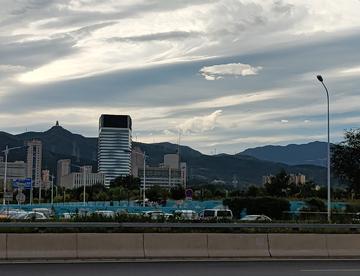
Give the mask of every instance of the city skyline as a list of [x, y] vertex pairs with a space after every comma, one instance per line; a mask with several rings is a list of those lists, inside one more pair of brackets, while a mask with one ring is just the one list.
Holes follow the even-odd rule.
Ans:
[[360, 114], [358, 110], [360, 62], [357, 52], [360, 45], [359, 33], [360, 21], [356, 11], [360, 9], [360, 1], [350, 1], [337, 5], [331, 1], [177, 1], [169, 3], [160, 1], [113, 2], [63, 1], [60, 5], [54, 1], [6, 1], [1, 12], [2, 23], [0, 28], [1, 116], [2, 130], [12, 133], [21, 133], [27, 130], [43, 131], [58, 119], [66, 129], [91, 137], [97, 137], [97, 120], [101, 113], [130, 114], [134, 123], [133, 137], [135, 141], [150, 143], [167, 141], [177, 143], [179, 129], [182, 143], [208, 154], [212, 151], [234, 153], [250, 147], [273, 144], [303, 143], [326, 139], [326, 99], [323, 91], [315, 76], [322, 73], [330, 90], [331, 112], [331, 141], [342, 141], [343, 129], [358, 127]]

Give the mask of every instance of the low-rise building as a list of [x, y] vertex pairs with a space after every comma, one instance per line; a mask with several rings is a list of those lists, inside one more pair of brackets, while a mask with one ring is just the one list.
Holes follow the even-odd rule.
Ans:
[[[13, 180], [18, 179], [22, 179], [26, 178], [27, 172], [27, 164], [23, 161], [16, 161], [14, 162], [7, 162], [7, 181], [10, 182]], [[5, 163], [5, 162], [0, 162], [0, 178], [3, 182], [4, 177]]]
[[[298, 173], [299, 174], [290, 174], [289, 177], [289, 183], [292, 183], [296, 185], [304, 185], [306, 182], [306, 176], [302, 174]], [[273, 175], [262, 176], [262, 184], [264, 185], [268, 183], [270, 183], [270, 185], [272, 180], [275, 176]]]
[[62, 177], [61, 186], [66, 188], [67, 189], [75, 189], [84, 186], [84, 175], [85, 177], [85, 186], [91, 186], [98, 184], [103, 185], [105, 185], [105, 175], [101, 173], [90, 173], [74, 172]]
[[[146, 167], [145, 174], [145, 188], [148, 189], [152, 187], [157, 186], [167, 189], [170, 189], [179, 185], [182, 185], [181, 175], [181, 171], [178, 169], [173, 169], [165, 167]], [[141, 180], [141, 188], [142, 188], [144, 184], [143, 169], [139, 169], [138, 174]]]
[[302, 174], [298, 173], [300, 174], [290, 174], [290, 180], [289, 178], [290, 183], [293, 183], [299, 186], [300, 185], [304, 185], [306, 182], [306, 176]]

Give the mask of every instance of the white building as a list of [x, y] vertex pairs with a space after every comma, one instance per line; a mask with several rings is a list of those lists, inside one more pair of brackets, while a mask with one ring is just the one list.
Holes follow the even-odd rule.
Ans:
[[117, 177], [130, 175], [131, 171], [131, 144], [132, 124], [131, 117], [127, 115], [106, 115], [104, 114], [100, 116], [99, 125], [98, 152], [98, 170], [105, 175], [105, 185], [109, 186], [111, 181]]
[[66, 188], [67, 189], [73, 189], [77, 188], [82, 187], [84, 186], [84, 175], [85, 177], [85, 186], [91, 186], [98, 184], [104, 185], [105, 181], [105, 175], [101, 173], [88, 173], [74, 172], [64, 176], [61, 182], [61, 186]]
[[[306, 176], [302, 174], [298, 173], [299, 174], [290, 174], [289, 177], [289, 183], [292, 183], [296, 185], [304, 185], [306, 182]], [[276, 177], [273, 175], [262, 176], [262, 184], [265, 185], [266, 183], [270, 183], [271, 185], [272, 178]]]
[[[180, 170], [178, 169], [174, 169], [166, 167], [146, 167], [145, 173], [146, 175], [145, 184], [145, 188], [148, 189], [152, 187], [157, 186], [167, 189], [169, 189], [182, 185], [181, 174]], [[138, 170], [138, 174], [141, 180], [141, 189], [143, 186], [144, 181], [143, 174], [143, 170], [142, 168]]]
[[[186, 188], [187, 176], [187, 166], [185, 162], [180, 163], [180, 159], [178, 154], [165, 154], [164, 157], [164, 162], [158, 167], [151, 167], [147, 166], [145, 171], [146, 177], [145, 179], [146, 189], [148, 189], [154, 186], [159, 186], [163, 188], [170, 189], [179, 186]], [[143, 179], [143, 164], [138, 170], [138, 175], [141, 180], [141, 187], [143, 187], [144, 180]]]
[[300, 185], [304, 185], [306, 182], [306, 176], [302, 174], [298, 173], [300, 174], [290, 174], [290, 180], [289, 178], [290, 183], [293, 183], [299, 186]]

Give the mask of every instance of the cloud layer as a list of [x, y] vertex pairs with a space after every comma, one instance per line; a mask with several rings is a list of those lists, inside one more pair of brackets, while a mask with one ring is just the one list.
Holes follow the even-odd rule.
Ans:
[[360, 45], [360, 1], [350, 0], [339, 3], [329, 0], [283, 0], [175, 0], [171, 1], [151, 0], [96, 1], [92, 0], [3, 0], [0, 12], [0, 120], [2, 130], [16, 133], [28, 130], [45, 130], [57, 120], [74, 132], [97, 136], [97, 123], [99, 115], [105, 112], [129, 114], [134, 118], [134, 136], [145, 142], [176, 141], [178, 129], [182, 130], [184, 143], [208, 153], [216, 146], [218, 152], [237, 152], [247, 147], [271, 143], [278, 144], [308, 142], [314, 139], [324, 139], [326, 133], [325, 114], [326, 110], [324, 94], [314, 75], [322, 73], [330, 90], [331, 98], [332, 141], [339, 141], [344, 128], [358, 127], [359, 117], [360, 58], [358, 52]]

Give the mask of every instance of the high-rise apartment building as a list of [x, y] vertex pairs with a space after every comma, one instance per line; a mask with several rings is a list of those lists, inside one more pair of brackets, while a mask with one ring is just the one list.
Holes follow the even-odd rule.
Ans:
[[33, 188], [34, 187], [39, 187], [41, 183], [42, 179], [41, 171], [42, 155], [42, 143], [40, 140], [34, 139], [27, 142], [27, 177], [32, 179]]
[[99, 173], [103, 173], [105, 176], [105, 185], [109, 186], [111, 181], [115, 179], [116, 177], [130, 175], [131, 171], [131, 144], [132, 122], [130, 115], [110, 115], [104, 114], [100, 116], [99, 125], [98, 152], [98, 169]]
[[138, 147], [136, 147], [132, 149], [131, 158], [131, 173], [133, 177], [139, 177], [138, 171], [141, 167], [143, 170], [144, 166], [144, 154], [140, 148]]
[[71, 167], [71, 160], [69, 159], [62, 159], [57, 161], [57, 173], [56, 182], [57, 186], [62, 186], [61, 180], [62, 182], [63, 177], [70, 174], [71, 170], [70, 165]]

